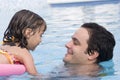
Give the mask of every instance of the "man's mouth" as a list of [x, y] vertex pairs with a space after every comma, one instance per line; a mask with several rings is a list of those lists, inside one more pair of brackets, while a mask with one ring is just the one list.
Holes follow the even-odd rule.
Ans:
[[67, 54], [65, 55], [73, 55], [73, 52], [71, 50], [67, 50]]

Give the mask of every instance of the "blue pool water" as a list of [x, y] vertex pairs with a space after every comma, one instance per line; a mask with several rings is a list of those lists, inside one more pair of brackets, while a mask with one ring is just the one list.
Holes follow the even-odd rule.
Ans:
[[[98, 2], [82, 3], [75, 5], [71, 3], [66, 5], [67, 4], [61, 4], [50, 5], [44, 0], [30, 0], [32, 1], [27, 0], [21, 1], [23, 0], [10, 0], [4, 1], [6, 0], [0, 0], [1, 4], [0, 9], [0, 25], [1, 29], [0, 34], [0, 40], [2, 40], [3, 34], [11, 18], [14, 14], [17, 11], [24, 8], [29, 9], [37, 13], [43, 17], [46, 21], [47, 25], [47, 30], [43, 36], [42, 43], [37, 47], [35, 51], [31, 52], [34, 58], [35, 63], [37, 70], [45, 76], [42, 80], [119, 80], [120, 76], [120, 50], [120, 34], [119, 36], [120, 29], [120, 1], [118, 0], [102, 0]], [[67, 76], [68, 74], [66, 73], [61, 75], [58, 69], [63, 66], [63, 64], [62, 60], [66, 52], [66, 49], [64, 45], [71, 39], [71, 37], [75, 31], [79, 28], [81, 24], [82, 24], [86, 22], [96, 22], [102, 25], [111, 32], [112, 32], [115, 37], [116, 43], [116, 45], [114, 51], [114, 55], [113, 60], [106, 62], [102, 63], [102, 64], [106, 69], [101, 73], [106, 73], [106, 74], [99, 77], [93, 77], [75, 76]], [[7, 80], [33, 80], [39, 79], [36, 77], [32, 77], [26, 73], [18, 76], [16, 75], [5, 77], [1, 77], [0, 79]], [[52, 73], [51, 72], [55, 74], [51, 77], [48, 75]], [[64, 69], [62, 68], [62, 70], [66, 70]], [[13, 6], [15, 5], [16, 7]]]

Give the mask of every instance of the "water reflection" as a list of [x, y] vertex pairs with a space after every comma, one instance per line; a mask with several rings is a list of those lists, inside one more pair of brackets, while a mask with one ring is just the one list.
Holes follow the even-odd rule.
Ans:
[[84, 15], [83, 16], [83, 21], [81, 21], [85, 23], [86, 22], [90, 22], [95, 20], [95, 14], [94, 16], [95, 12], [95, 7], [91, 6], [87, 7], [89, 6], [83, 6], [82, 9]]

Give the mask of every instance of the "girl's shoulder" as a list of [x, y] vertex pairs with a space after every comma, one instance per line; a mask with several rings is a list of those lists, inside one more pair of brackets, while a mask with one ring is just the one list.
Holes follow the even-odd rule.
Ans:
[[2, 50], [10, 53], [10, 54], [19, 55], [20, 54], [21, 56], [21, 54], [25, 55], [29, 55], [30, 52], [25, 48], [23, 48], [16, 46], [12, 46], [6, 45], [4, 46], [0, 46], [0, 50], [1, 48]]

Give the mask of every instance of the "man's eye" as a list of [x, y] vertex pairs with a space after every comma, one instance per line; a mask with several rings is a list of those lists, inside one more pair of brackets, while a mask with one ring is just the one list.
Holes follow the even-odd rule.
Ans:
[[74, 45], [79, 45], [78, 42], [74, 41]]

